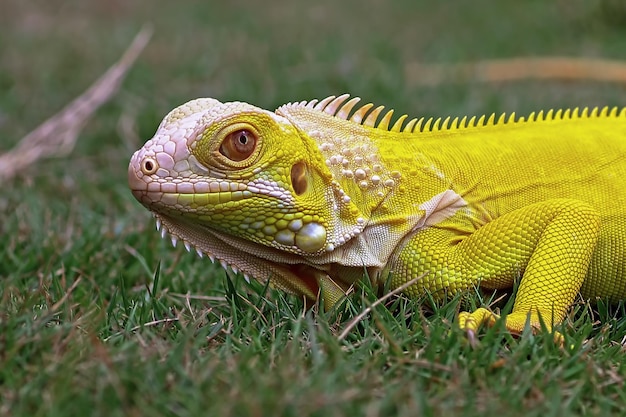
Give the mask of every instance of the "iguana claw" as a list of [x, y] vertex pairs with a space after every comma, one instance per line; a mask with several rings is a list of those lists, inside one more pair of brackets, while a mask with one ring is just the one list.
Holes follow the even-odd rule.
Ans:
[[[482, 325], [493, 326], [497, 320], [500, 320], [500, 316], [482, 307], [472, 312], [460, 312], [458, 316], [458, 327], [466, 332], [470, 344], [474, 347], [477, 343], [476, 332]], [[510, 333], [515, 336], [519, 336], [527, 324], [529, 323], [533, 333], [538, 333], [542, 328], [546, 327], [549, 332], [553, 329], [541, 320], [537, 314], [532, 314], [510, 313], [506, 318], [505, 326]], [[564, 337], [559, 331], [553, 331], [553, 338], [556, 345], [564, 347]]]

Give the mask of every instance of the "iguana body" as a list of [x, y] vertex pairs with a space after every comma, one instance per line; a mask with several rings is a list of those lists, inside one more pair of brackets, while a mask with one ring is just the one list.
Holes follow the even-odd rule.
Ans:
[[[505, 323], [512, 332], [521, 332], [529, 318], [532, 327], [560, 323], [579, 292], [587, 299], [604, 298], [613, 301], [626, 298], [626, 109], [552, 112], [521, 118], [510, 117], [409, 122], [402, 116], [390, 127], [391, 111], [378, 120], [381, 109], [368, 104], [353, 111], [358, 100], [341, 97], [289, 104], [271, 113], [245, 103], [222, 103], [212, 99], [198, 99], [176, 108], [164, 119], [154, 137], [131, 157], [128, 180], [136, 198], [156, 215], [158, 226], [174, 238], [242, 273], [314, 300], [321, 294], [327, 307], [334, 304], [366, 272], [375, 283], [390, 279], [392, 289], [424, 273], [428, 273], [404, 292], [413, 297], [427, 292], [440, 299], [478, 286], [491, 289], [510, 288], [521, 278], [513, 310]], [[460, 326], [471, 331], [482, 322], [493, 322], [495, 316], [481, 308], [472, 314], [461, 313]]]

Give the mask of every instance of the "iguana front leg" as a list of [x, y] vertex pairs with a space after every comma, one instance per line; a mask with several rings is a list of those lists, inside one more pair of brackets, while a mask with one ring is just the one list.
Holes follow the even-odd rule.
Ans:
[[[521, 279], [513, 310], [506, 318], [506, 326], [512, 333], [520, 333], [528, 322], [533, 329], [541, 329], [541, 320], [548, 329], [561, 322], [584, 281], [593, 251], [599, 235], [599, 214], [592, 208], [579, 200], [555, 199], [530, 205], [505, 214], [491, 221], [469, 234], [458, 226], [464, 219], [453, 217], [414, 233], [402, 249], [393, 268], [392, 287], [397, 287], [410, 278], [429, 270], [429, 275], [406, 291], [411, 295], [416, 296], [428, 291], [438, 299], [477, 286], [492, 289], [512, 287], [517, 277]], [[461, 313], [460, 327], [468, 331], [473, 331], [482, 324], [493, 324], [497, 317], [482, 308], [473, 313]], [[464, 216], [460, 210], [453, 216]]]

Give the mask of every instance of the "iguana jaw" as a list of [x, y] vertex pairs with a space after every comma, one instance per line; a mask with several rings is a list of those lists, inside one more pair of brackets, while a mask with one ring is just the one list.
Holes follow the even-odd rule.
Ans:
[[262, 248], [246, 240], [218, 232], [209, 228], [190, 223], [183, 219], [178, 219], [161, 214], [155, 213], [156, 224], [162, 238], [170, 237], [173, 246], [177, 246], [178, 242], [182, 242], [187, 251], [195, 251], [200, 258], [206, 256], [213, 262], [218, 261], [225, 270], [230, 269], [236, 273], [241, 273], [250, 283], [250, 276], [261, 282], [270, 281], [273, 286], [289, 293], [301, 295], [312, 301], [317, 299], [323, 287], [329, 286], [325, 283], [326, 273], [314, 266], [308, 265], [300, 256], [288, 253], [271, 248]]

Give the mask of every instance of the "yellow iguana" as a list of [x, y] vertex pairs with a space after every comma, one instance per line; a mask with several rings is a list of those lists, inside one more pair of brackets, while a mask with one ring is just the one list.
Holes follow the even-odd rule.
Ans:
[[[527, 324], [538, 330], [543, 320], [548, 329], [561, 322], [578, 293], [587, 299], [604, 298], [612, 302], [626, 298], [626, 108], [538, 112], [525, 117], [493, 117], [405, 121], [405, 114], [390, 126], [393, 110], [380, 117], [382, 108], [368, 104], [354, 109], [359, 99], [344, 96], [286, 104], [271, 112], [240, 102], [222, 103], [211, 98], [192, 100], [168, 113], [153, 138], [131, 157], [128, 176], [133, 195], [156, 216], [157, 228], [196, 251], [246, 275], [314, 300], [321, 295], [327, 307], [335, 304], [365, 271], [376, 284], [388, 279], [393, 289], [426, 272], [425, 276], [403, 292], [416, 297], [427, 292], [440, 299], [478, 286], [489, 289], [509, 288], [521, 278], [512, 313], [506, 317], [506, 328], [517, 334]], [[492, 324], [498, 317], [482, 307], [471, 313], [460, 313], [459, 326], [472, 333], [482, 323]]]

